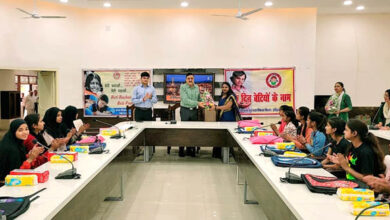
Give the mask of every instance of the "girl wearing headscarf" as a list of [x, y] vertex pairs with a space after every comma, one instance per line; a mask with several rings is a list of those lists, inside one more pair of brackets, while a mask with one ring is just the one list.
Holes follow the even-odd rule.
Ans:
[[29, 129], [30, 134], [29, 134], [28, 138], [24, 141], [24, 145], [26, 146], [28, 150], [31, 150], [34, 145], [33, 140], [35, 140], [44, 145], [48, 147], [50, 151], [53, 151], [57, 149], [60, 145], [59, 141], [56, 139], [53, 140], [50, 145], [48, 144], [47, 143], [43, 136], [43, 133], [45, 125], [42, 118], [39, 114], [30, 114], [25, 117], [25, 121]]
[[[73, 129], [75, 128], [73, 121], [77, 120], [78, 118], [78, 111], [76, 107], [72, 106], [67, 106], [63, 112], [63, 123], [61, 124], [61, 128], [63, 132], [63, 133], [67, 133]], [[82, 133], [90, 127], [89, 124], [83, 124], [78, 130], [71, 138], [70, 143], [73, 143], [80, 139]]]
[[17, 119], [11, 122], [10, 127], [8, 131], [3, 138], [0, 143], [0, 185], [4, 184], [4, 179], [12, 170], [17, 169], [29, 169], [34, 168], [42, 164], [36, 160], [43, 151], [43, 147], [34, 146], [31, 151], [28, 152], [26, 148], [23, 144], [23, 141], [27, 139], [29, 132], [28, 127], [25, 121], [21, 119]]
[[59, 108], [55, 107], [52, 107], [46, 111], [43, 120], [45, 124], [45, 129], [43, 134], [44, 140], [45, 138], [46, 143], [50, 145], [54, 139], [58, 139], [59, 140], [61, 146], [57, 149], [60, 150], [66, 150], [66, 145], [70, 141], [71, 137], [75, 134], [75, 129], [71, 129], [67, 134], [61, 127], [61, 124], [63, 119], [62, 117], [62, 113]]

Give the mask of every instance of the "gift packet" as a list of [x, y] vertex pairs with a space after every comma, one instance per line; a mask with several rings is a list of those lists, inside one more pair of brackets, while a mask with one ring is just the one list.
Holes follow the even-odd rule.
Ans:
[[375, 199], [374, 193], [373, 191], [369, 189], [357, 188], [338, 188], [337, 190], [337, 194], [340, 199], [346, 201], [374, 201]]
[[43, 183], [47, 181], [48, 181], [49, 177], [49, 171], [47, 170], [41, 171], [37, 171], [29, 169], [15, 169], [10, 172], [10, 175], [36, 175], [38, 183]]
[[265, 131], [258, 130], [254, 131], [254, 136], [266, 136], [273, 135], [273, 132], [271, 131]]
[[90, 146], [88, 145], [71, 145], [69, 149], [72, 152], [84, 153], [88, 153], [89, 151]]
[[288, 151], [284, 152], [282, 156], [285, 157], [306, 157], [307, 155], [306, 153], [291, 151]]
[[38, 177], [35, 175], [7, 175], [5, 179], [5, 185], [8, 186], [34, 186], [38, 184]]
[[69, 155], [73, 156], [73, 161], [77, 161], [78, 159], [78, 152], [48, 152], [48, 156], [47, 157], [50, 162], [51, 157], [55, 155]]
[[280, 143], [275, 143], [277, 149], [286, 150], [294, 150], [295, 148], [295, 143], [293, 142], [278, 142]]
[[[389, 208], [389, 204], [384, 204], [373, 208], [371, 208], [365, 211], [360, 215], [364, 216], [388, 216], [390, 213]], [[363, 201], [365, 202], [352, 202], [352, 214], [356, 216], [364, 209], [371, 206], [382, 204], [381, 202], [367, 201]]]
[[[53, 163], [69, 163], [69, 161], [72, 162], [74, 161], [74, 156], [72, 155], [54, 155], [50, 158], [50, 162]], [[65, 158], [65, 157], [68, 159], [67, 161]]]

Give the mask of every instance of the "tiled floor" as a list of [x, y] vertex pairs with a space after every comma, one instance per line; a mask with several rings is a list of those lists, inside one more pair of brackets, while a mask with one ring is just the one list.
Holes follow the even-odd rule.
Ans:
[[267, 219], [259, 205], [243, 205], [243, 185], [237, 185], [236, 178], [236, 165], [232, 164], [223, 164], [220, 160], [211, 158], [211, 148], [202, 148], [201, 153], [198, 157], [194, 158], [189, 157], [181, 158], [177, 156], [177, 148], [173, 148], [171, 155], [166, 155], [166, 149], [159, 147], [150, 163], [129, 163], [125, 183], [125, 197], [123, 202], [102, 202], [99, 209], [100, 211], [95, 215], [94, 219], [140, 219], [145, 220], [154, 219], [158, 220], [167, 219], [171, 220], [178, 219], [194, 219], [198, 220], [219, 219], [227, 220], [232, 219]]

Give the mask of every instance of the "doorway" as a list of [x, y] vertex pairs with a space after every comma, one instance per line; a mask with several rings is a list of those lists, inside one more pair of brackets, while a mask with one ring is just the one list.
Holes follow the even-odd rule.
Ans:
[[38, 72], [38, 86], [39, 90], [38, 95], [38, 104], [38, 113], [43, 117], [44, 114], [47, 109], [57, 106], [57, 101], [56, 72], [54, 71], [42, 71]]

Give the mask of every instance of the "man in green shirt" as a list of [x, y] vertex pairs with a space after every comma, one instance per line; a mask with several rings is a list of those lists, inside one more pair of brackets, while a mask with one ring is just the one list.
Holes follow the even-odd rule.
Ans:
[[[187, 73], [186, 76], [186, 83], [181, 85], [180, 88], [181, 107], [180, 112], [181, 121], [197, 121], [198, 119], [198, 111], [197, 107], [200, 106], [198, 107], [204, 108], [204, 104], [201, 100], [200, 95], [199, 88], [198, 86], [194, 84], [194, 75], [191, 73]], [[192, 155], [190, 156], [195, 157], [195, 148], [193, 147], [187, 147], [186, 152], [187, 150], [187, 155]], [[185, 156], [184, 151], [184, 147], [179, 147], [179, 154], [180, 158]]]

